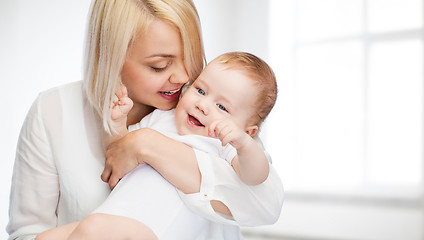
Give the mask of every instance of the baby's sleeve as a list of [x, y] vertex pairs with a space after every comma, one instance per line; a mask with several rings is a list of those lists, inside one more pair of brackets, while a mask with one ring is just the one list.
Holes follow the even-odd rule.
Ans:
[[220, 148], [223, 150], [220, 152], [220, 156], [223, 160], [224, 158], [231, 166], [232, 162], [232, 161], [237, 154], [237, 150], [232, 146], [229, 144], [225, 145], [227, 146]]

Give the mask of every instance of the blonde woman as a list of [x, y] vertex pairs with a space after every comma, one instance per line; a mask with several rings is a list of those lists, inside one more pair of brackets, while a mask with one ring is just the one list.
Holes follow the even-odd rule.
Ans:
[[[26, 118], [19, 138], [12, 182], [9, 223], [7, 229], [10, 239], [33, 239], [39, 234], [50, 229], [83, 219], [105, 200], [118, 181], [141, 162], [147, 162], [183, 193], [182, 199], [193, 212], [209, 221], [200, 231], [204, 239], [222, 239], [240, 235], [239, 226], [253, 226], [273, 223], [278, 219], [282, 202], [282, 188], [280, 180], [271, 165], [269, 177], [261, 184], [253, 187], [245, 186], [233, 175], [231, 166], [217, 164], [212, 168], [205, 167], [217, 158], [208, 154], [194, 150], [186, 145], [166, 137], [153, 130], [141, 129], [130, 133], [107, 148], [105, 161], [105, 147], [101, 140], [105, 132], [115, 132], [111, 117], [111, 104], [116, 91], [122, 82], [128, 89], [128, 95], [135, 103], [127, 118], [127, 126], [138, 122], [154, 109], [168, 110], [176, 106], [183, 85], [190, 80], [196, 79], [205, 64], [198, 15], [191, 0], [100, 0], [92, 3], [87, 36], [84, 80], [55, 88], [41, 93], [35, 101]], [[243, 196], [244, 202], [238, 202], [239, 197], [233, 199], [234, 191], [226, 186], [238, 186], [236, 193]], [[213, 178], [225, 179], [224, 186], [214, 186]], [[174, 159], [173, 164], [163, 164], [169, 159]], [[167, 143], [160, 146], [154, 143], [159, 141]], [[169, 216], [157, 216], [168, 220]], [[159, 184], [170, 184], [164, 181]]]

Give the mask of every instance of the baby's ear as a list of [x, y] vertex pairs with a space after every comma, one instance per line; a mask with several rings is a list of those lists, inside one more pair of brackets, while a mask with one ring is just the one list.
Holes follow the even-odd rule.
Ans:
[[252, 137], [253, 137], [257, 134], [258, 130], [259, 129], [257, 125], [254, 125], [247, 127], [245, 131], [246, 133]]

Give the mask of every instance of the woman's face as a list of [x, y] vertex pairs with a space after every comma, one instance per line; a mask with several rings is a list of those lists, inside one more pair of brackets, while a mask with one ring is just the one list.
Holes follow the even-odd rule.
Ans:
[[160, 20], [156, 20], [151, 23], [146, 32], [140, 35], [135, 41], [133, 46], [129, 51], [121, 72], [122, 83], [127, 87], [129, 97], [134, 101], [134, 107], [146, 105], [164, 110], [168, 110], [176, 106], [182, 87], [189, 79], [183, 60], [183, 49], [179, 31], [170, 24]]

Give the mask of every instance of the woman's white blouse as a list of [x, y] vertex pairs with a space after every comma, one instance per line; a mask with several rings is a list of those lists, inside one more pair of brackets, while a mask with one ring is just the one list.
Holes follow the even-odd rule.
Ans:
[[[28, 113], [20, 133], [16, 154], [10, 199], [9, 220], [7, 230], [10, 239], [34, 239], [37, 234], [54, 227], [83, 219], [105, 200], [110, 192], [108, 185], [99, 179], [104, 167], [104, 149], [101, 142], [102, 126], [94, 111], [84, 97], [82, 80], [40, 93]], [[272, 166], [268, 179], [262, 184], [255, 186], [248, 186], [243, 184], [228, 164], [200, 151], [195, 151], [202, 177], [200, 193], [190, 194], [180, 193], [181, 198], [194, 211], [211, 221], [209, 229], [202, 235], [222, 239], [240, 235], [238, 226], [254, 226], [274, 223], [280, 215], [283, 197], [283, 190], [281, 181]], [[235, 219], [230, 219], [214, 212], [210, 205], [210, 200], [222, 200], [230, 209]], [[226, 164], [216, 164], [221, 161]]]

